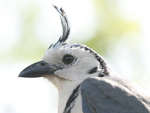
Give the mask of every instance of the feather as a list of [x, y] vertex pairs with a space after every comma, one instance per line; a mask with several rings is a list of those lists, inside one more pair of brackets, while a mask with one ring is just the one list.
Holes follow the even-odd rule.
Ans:
[[60, 15], [61, 22], [62, 26], [62, 30], [63, 30], [62, 34], [59, 39], [54, 46], [58, 43], [63, 43], [67, 40], [70, 33], [70, 27], [67, 16], [63, 9], [61, 7], [60, 10], [57, 6], [53, 5], [56, 10], [57, 10]]

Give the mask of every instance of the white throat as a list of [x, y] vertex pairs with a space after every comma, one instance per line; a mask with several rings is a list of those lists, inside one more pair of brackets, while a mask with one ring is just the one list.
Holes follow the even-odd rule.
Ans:
[[[69, 81], [62, 79], [61, 79], [58, 77], [45, 77], [47, 78], [57, 87], [59, 95], [58, 109], [58, 113], [63, 113], [66, 106], [66, 104], [68, 100], [74, 89], [78, 87], [79, 85], [83, 80], [73, 81], [71, 81], [67, 80]], [[79, 106], [80, 104], [77, 103], [82, 103], [81, 100], [81, 94], [79, 90], [79, 94], [77, 98], [76, 99], [75, 104], [71, 111], [71, 113], [83, 113], [82, 110], [81, 106], [82, 107], [81, 105], [79, 108], [78, 104]], [[77, 107], [79, 109], [74, 109]]]

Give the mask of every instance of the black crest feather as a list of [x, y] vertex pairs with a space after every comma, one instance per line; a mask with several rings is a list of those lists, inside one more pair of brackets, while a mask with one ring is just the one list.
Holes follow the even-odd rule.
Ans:
[[60, 43], [64, 43], [67, 39], [70, 33], [70, 27], [67, 16], [63, 9], [61, 7], [60, 10], [57, 6], [53, 5], [56, 10], [57, 10], [60, 15], [61, 22], [62, 26], [62, 30], [63, 30], [62, 34], [59, 39], [56, 43], [55, 45], [60, 42]]

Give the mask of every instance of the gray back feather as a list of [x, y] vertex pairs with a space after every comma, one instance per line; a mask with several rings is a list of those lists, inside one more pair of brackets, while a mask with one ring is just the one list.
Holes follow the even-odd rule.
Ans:
[[[110, 77], [96, 77], [90, 78], [84, 81], [81, 85], [82, 103], [82, 108], [84, 113], [150, 113], [150, 100], [149, 96], [148, 96], [139, 89], [136, 85], [129, 81], [118, 77], [114, 77], [108, 76]], [[90, 112], [88, 110], [89, 108], [92, 112]]]

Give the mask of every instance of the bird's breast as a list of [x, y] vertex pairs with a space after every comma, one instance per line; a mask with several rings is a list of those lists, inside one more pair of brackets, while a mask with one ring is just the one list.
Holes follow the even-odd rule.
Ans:
[[71, 113], [83, 113], [82, 108], [82, 101], [81, 97], [82, 99], [81, 94], [79, 90], [79, 94], [77, 98], [74, 106], [71, 111]]
[[62, 92], [59, 96], [59, 103], [58, 110], [59, 112], [57, 113], [83, 113], [82, 110], [82, 104], [81, 97], [80, 86], [79, 84], [76, 88], [75, 87], [73, 91], [71, 91], [69, 90], [62, 94]]

